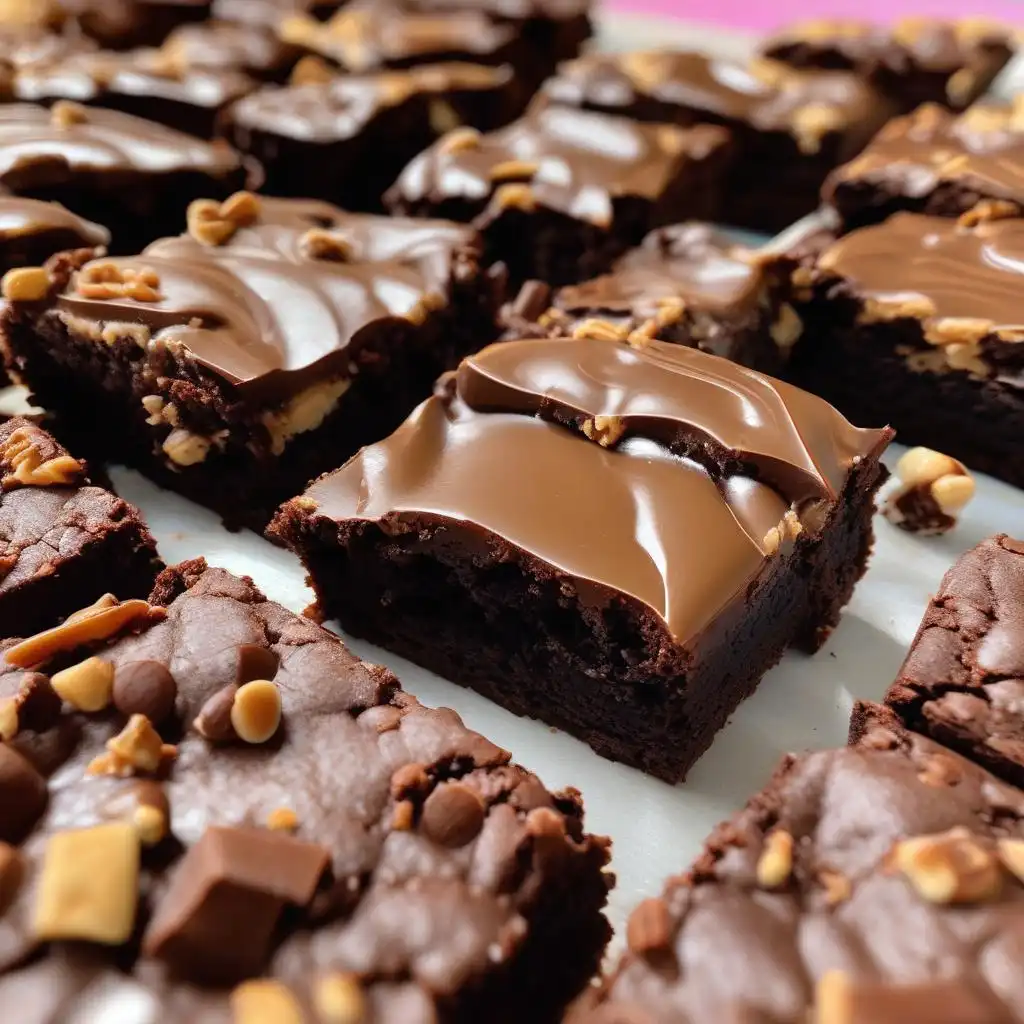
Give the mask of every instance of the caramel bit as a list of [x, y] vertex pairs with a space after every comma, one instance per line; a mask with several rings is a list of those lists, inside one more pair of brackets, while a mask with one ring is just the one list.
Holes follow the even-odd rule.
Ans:
[[621, 439], [626, 429], [625, 421], [619, 416], [597, 415], [592, 419], [585, 419], [582, 424], [582, 431], [589, 440], [594, 441], [605, 448], [612, 447]]
[[756, 866], [757, 884], [764, 888], [771, 889], [779, 888], [789, 880], [793, 867], [794, 838], [790, 833], [782, 829], [776, 829], [765, 837], [764, 847]]
[[0, 479], [0, 488], [7, 490], [20, 486], [70, 486], [80, 481], [86, 470], [81, 462], [67, 455], [55, 457], [44, 461], [30, 431], [24, 428], [19, 428], [11, 433], [5, 442], [0, 445], [0, 466], [8, 470]]
[[148, 268], [120, 267], [112, 261], [102, 261], [85, 267], [79, 273], [77, 279], [77, 291], [83, 298], [95, 300], [126, 299], [147, 303], [162, 301], [163, 297], [159, 290], [160, 280], [156, 272]]
[[540, 166], [535, 162], [513, 159], [494, 164], [489, 171], [489, 176], [492, 182], [509, 181], [517, 179], [531, 179], [537, 172]]
[[50, 113], [52, 125], [59, 129], [65, 130], [88, 121], [88, 112], [86, 107], [76, 102], [65, 100], [58, 100], [52, 107]]
[[230, 1003], [233, 1024], [304, 1024], [305, 1018], [298, 1000], [288, 987], [280, 982], [267, 979], [254, 979], [242, 983], [231, 992]]
[[481, 134], [477, 129], [466, 126], [455, 129], [443, 137], [438, 144], [439, 150], [442, 154], [450, 155], [478, 148], [481, 141]]
[[[48, 661], [58, 654], [72, 650], [85, 644], [108, 639], [135, 624], [162, 619], [166, 613], [163, 608], [152, 606], [140, 598], [114, 604], [100, 603], [71, 616], [61, 625], [24, 640], [7, 650], [5, 657], [9, 664], [22, 668], [29, 668]], [[57, 675], [53, 679], [54, 688], [57, 688]]]
[[61, 699], [80, 711], [94, 713], [102, 710], [109, 706], [112, 700], [114, 665], [97, 657], [92, 657], [57, 673], [51, 677], [52, 686]]
[[132, 824], [117, 822], [85, 829], [56, 833], [47, 843], [37, 890], [33, 927], [34, 936], [41, 941], [58, 940], [81, 940], [110, 945], [127, 943], [133, 931], [138, 898], [139, 838]]
[[337, 232], [319, 228], [314, 228], [307, 231], [301, 238], [299, 243], [301, 251], [306, 258], [336, 262], [347, 262], [351, 260], [353, 255], [353, 247], [351, 243]]
[[532, 212], [536, 207], [535, 197], [529, 185], [522, 183], [507, 183], [499, 186], [494, 193], [494, 201], [499, 209], [516, 209], [526, 212]]
[[894, 867], [903, 873], [920, 896], [931, 902], [940, 904], [976, 902], [996, 898], [1001, 890], [1002, 880], [999, 860], [966, 829], [959, 827], [943, 833], [898, 841], [892, 852]]
[[48, 271], [42, 267], [22, 267], [9, 270], [0, 281], [0, 290], [4, 299], [11, 301], [34, 302], [45, 299], [49, 293], [51, 285], [51, 279]]
[[822, 869], [818, 875], [818, 879], [825, 892], [826, 903], [830, 906], [835, 906], [847, 901], [852, 894], [852, 884], [849, 878], [840, 872], [829, 869]]
[[232, 727], [239, 738], [244, 742], [252, 744], [261, 744], [267, 742], [276, 734], [281, 722], [282, 707], [280, 692], [273, 682], [266, 680], [254, 680], [238, 688], [231, 706], [230, 718]]
[[250, 226], [258, 221], [261, 210], [259, 198], [251, 192], [240, 190], [222, 202], [204, 199], [196, 200], [189, 205], [186, 216], [189, 235], [202, 244], [213, 247], [227, 244], [239, 229]]
[[988, 199], [980, 202], [960, 216], [957, 223], [961, 227], [970, 228], [984, 222], [1002, 219], [1019, 217], [1022, 211], [1018, 204], [1005, 200], [998, 200]]
[[351, 974], [337, 972], [323, 976], [318, 980], [314, 988], [313, 999], [315, 1008], [324, 1024], [360, 1024], [366, 1017], [367, 1005], [358, 978]]
[[666, 950], [669, 946], [672, 936], [672, 926], [667, 906], [663, 900], [656, 898], [650, 898], [641, 902], [631, 913], [627, 922], [626, 935], [627, 944], [630, 951], [641, 957]]
[[574, 339], [617, 342], [624, 341], [629, 332], [623, 327], [599, 318], [587, 318], [582, 320], [573, 328], [572, 335]]
[[997, 853], [1002, 865], [1018, 880], [1024, 884], [1024, 840], [1003, 838], [997, 841]]
[[775, 555], [780, 549], [783, 543], [788, 540], [796, 540], [803, 531], [803, 525], [800, 521], [797, 514], [793, 509], [789, 509], [776, 527], [772, 527], [765, 535], [762, 542], [767, 556]]
[[275, 808], [268, 816], [266, 823], [267, 828], [276, 831], [295, 832], [299, 826], [299, 820], [297, 815], [292, 809], [285, 807]]
[[963, 464], [947, 455], [924, 447], [916, 447], [907, 451], [896, 464], [895, 473], [900, 485], [886, 497], [882, 510], [888, 520], [909, 531], [933, 534], [946, 532], [956, 524], [956, 519], [975, 494], [975, 482]]

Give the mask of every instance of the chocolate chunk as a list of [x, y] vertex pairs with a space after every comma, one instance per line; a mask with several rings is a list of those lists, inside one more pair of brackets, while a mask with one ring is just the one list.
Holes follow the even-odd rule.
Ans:
[[53, 727], [59, 719], [63, 704], [62, 700], [53, 687], [48, 676], [37, 672], [26, 672], [21, 679], [18, 693], [15, 699], [16, 703], [19, 727], [39, 732], [45, 731]]
[[231, 716], [235, 698], [239, 688], [237, 684], [229, 684], [218, 691], [205, 702], [193, 723], [193, 727], [205, 738], [215, 742], [222, 742], [234, 738], [235, 734]]
[[271, 648], [254, 644], [244, 644], [238, 648], [236, 682], [239, 687], [252, 681], [259, 680], [273, 680], [281, 660], [277, 653]]
[[0, 917], [6, 912], [22, 883], [24, 876], [24, 861], [19, 849], [0, 841]]
[[436, 787], [423, 804], [420, 825], [424, 834], [439, 845], [456, 848], [466, 845], [479, 834], [486, 816], [486, 806], [479, 792], [461, 782], [445, 782]]
[[143, 952], [166, 962], [178, 972], [213, 983], [227, 983], [258, 973], [265, 962], [276, 923], [286, 905], [304, 907], [310, 902], [330, 859], [325, 847], [301, 841], [280, 832], [251, 828], [230, 828], [210, 826], [177, 867], [170, 885], [158, 904], [144, 936]]
[[514, 315], [530, 322], [535, 322], [549, 308], [552, 296], [552, 288], [544, 282], [531, 280], [524, 283], [512, 306], [512, 311]]
[[173, 713], [177, 694], [177, 685], [172, 674], [164, 664], [150, 660], [120, 664], [116, 670], [113, 683], [113, 703], [123, 715], [142, 714], [155, 725], [160, 725]]
[[42, 815], [48, 803], [48, 790], [46, 780], [26, 758], [8, 744], [0, 744], [0, 841], [18, 843], [26, 836]]

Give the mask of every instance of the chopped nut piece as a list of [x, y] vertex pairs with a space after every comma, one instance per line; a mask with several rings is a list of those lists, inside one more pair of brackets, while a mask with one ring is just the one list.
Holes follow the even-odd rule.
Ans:
[[823, 138], [829, 133], [843, 128], [847, 122], [847, 118], [839, 107], [830, 104], [812, 102], [799, 107], [792, 116], [791, 123], [800, 151], [805, 154], [815, 154], [820, 151]]
[[109, 706], [112, 700], [114, 665], [97, 657], [91, 657], [80, 663], [51, 676], [52, 687], [62, 700], [70, 704], [78, 710], [91, 713], [100, 711]]
[[18, 486], [66, 486], [76, 483], [84, 474], [85, 466], [69, 456], [57, 456], [44, 462], [36, 443], [28, 430], [20, 428], [11, 433], [0, 449], [0, 464], [10, 469], [0, 480], [0, 484], [6, 491]]
[[175, 428], [163, 442], [162, 449], [171, 461], [179, 466], [186, 467], [201, 463], [205, 460], [212, 445], [211, 440], [181, 428]]
[[251, 192], [242, 190], [233, 194], [223, 201], [220, 206], [220, 216], [240, 227], [250, 226], [259, 220], [261, 209], [259, 198]]
[[307, 230], [300, 240], [300, 249], [307, 258], [343, 262], [351, 260], [353, 253], [353, 248], [350, 242], [337, 232], [319, 228]]
[[825, 891], [826, 901], [829, 906], [835, 906], [848, 900], [852, 893], [852, 885], [850, 879], [840, 872], [828, 869], [824, 869], [819, 872], [819, 880]]
[[771, 889], [778, 888], [787, 882], [792, 872], [794, 840], [791, 834], [781, 829], [777, 829], [766, 836], [763, 850], [756, 866], [757, 881], [760, 886]]
[[597, 318], [586, 318], [578, 323], [573, 329], [572, 337], [576, 339], [617, 342], [622, 341], [628, 333], [626, 329], [609, 321]]
[[263, 979], [256, 979], [241, 983], [231, 994], [230, 1001], [233, 1024], [304, 1024], [305, 1019], [299, 1002], [294, 994], [281, 982]]
[[906, 452], [897, 463], [895, 472], [900, 484], [886, 497], [882, 510], [887, 519], [906, 530], [926, 534], [938, 534], [946, 532], [956, 525], [956, 517], [970, 501], [976, 491], [974, 481], [962, 463], [944, 454], [925, 448], [917, 447]]
[[19, 730], [19, 720], [17, 702], [12, 698], [5, 698], [0, 701], [0, 741], [8, 742], [16, 736]]
[[157, 274], [150, 268], [121, 267], [110, 261], [103, 261], [86, 266], [78, 275], [77, 292], [85, 298], [100, 300], [119, 298], [126, 298], [141, 302], [154, 302], [161, 301], [163, 297], [158, 291], [160, 280]]
[[646, 956], [667, 949], [672, 937], [672, 927], [667, 907], [662, 899], [650, 898], [639, 903], [630, 915], [627, 923], [626, 938], [629, 950], [639, 956]]
[[447, 134], [439, 143], [439, 151], [445, 154], [453, 154], [478, 147], [481, 139], [481, 133], [475, 128], [464, 126], [455, 129]]
[[975, 492], [975, 484], [973, 478], [967, 475], [949, 475], [938, 478], [931, 486], [931, 493], [939, 507], [944, 513], [951, 516], [963, 509], [973, 497]]
[[141, 714], [133, 714], [121, 733], [107, 741], [106, 747], [111, 753], [120, 758], [134, 768], [148, 772], [154, 772], [161, 766], [163, 741], [147, 717]]
[[155, 846], [163, 840], [168, 833], [168, 823], [166, 815], [158, 808], [150, 805], [139, 805], [133, 815], [132, 822], [137, 832], [142, 845], [149, 847]]
[[626, 429], [625, 421], [619, 416], [597, 415], [592, 419], [583, 420], [582, 431], [587, 438], [598, 443], [603, 447], [612, 447], [621, 439]]
[[98, 598], [93, 604], [77, 611], [67, 617], [64, 624], [66, 625], [88, 619], [107, 609], [115, 607], [119, 604], [118, 600], [115, 595], [108, 593]]
[[777, 318], [770, 327], [770, 335], [778, 347], [784, 351], [790, 350], [803, 333], [803, 323], [793, 306], [788, 303], [783, 303], [778, 310]]
[[537, 172], [539, 167], [538, 163], [521, 160], [507, 160], [493, 165], [489, 171], [489, 176], [492, 181], [506, 181], [516, 179], [531, 179]]
[[271, 812], [267, 819], [267, 827], [272, 830], [279, 831], [296, 831], [299, 825], [299, 820], [297, 815], [292, 809], [285, 807], [280, 807]]
[[11, 269], [5, 274], [0, 282], [0, 289], [4, 299], [11, 301], [33, 302], [42, 300], [48, 295], [51, 285], [50, 275], [46, 269], [41, 267], [22, 267]]
[[532, 212], [536, 207], [535, 197], [529, 185], [522, 183], [510, 183], [499, 186], [494, 193], [494, 202], [499, 209], [517, 209], [527, 212]]
[[765, 535], [762, 542], [766, 555], [773, 555], [777, 553], [781, 546], [782, 540], [782, 535], [778, 527], [772, 527]]
[[1024, 840], [1003, 838], [997, 841], [997, 853], [1004, 867], [1014, 875], [1019, 881], [1024, 882]]
[[947, 455], [924, 447], [916, 447], [909, 450], [897, 461], [896, 474], [904, 484], [912, 485], [919, 484], [930, 484], [944, 476], [962, 471], [961, 464]]
[[234, 194], [219, 204], [216, 200], [203, 199], [192, 201], [187, 210], [186, 217], [188, 233], [203, 245], [214, 247], [226, 244], [240, 228], [250, 226], [258, 220], [260, 215], [260, 203], [258, 197], [246, 190]]
[[281, 720], [281, 698], [279, 690], [273, 682], [266, 680], [255, 680], [240, 687], [234, 697], [230, 715], [231, 723], [238, 737], [246, 743], [261, 744], [271, 739], [277, 731]]
[[965, 828], [956, 828], [944, 833], [919, 837], [898, 842], [893, 850], [894, 866], [904, 874], [919, 895], [933, 903], [959, 903], [980, 901], [996, 897], [1001, 889], [1000, 861]]
[[350, 974], [336, 972], [325, 976], [317, 981], [314, 991], [314, 1006], [325, 1024], [361, 1024], [365, 1017], [367, 1006], [357, 976]]
[[1018, 204], [1005, 200], [998, 200], [988, 199], [980, 202], [958, 217], [958, 225], [967, 228], [973, 227], [980, 223], [987, 221], [1016, 217], [1020, 215], [1021, 209]]
[[82, 940], [111, 945], [126, 943], [132, 934], [138, 900], [139, 838], [132, 824], [116, 822], [85, 829], [57, 833], [48, 840], [37, 889], [33, 931], [38, 940]]
[[93, 758], [86, 767], [85, 771], [88, 776], [111, 776], [123, 778], [129, 777], [132, 773], [131, 765], [115, 754], [107, 751]]
[[51, 107], [51, 121], [54, 126], [60, 129], [67, 129], [75, 125], [87, 122], [88, 118], [88, 110], [82, 105], [73, 101], [59, 100]]

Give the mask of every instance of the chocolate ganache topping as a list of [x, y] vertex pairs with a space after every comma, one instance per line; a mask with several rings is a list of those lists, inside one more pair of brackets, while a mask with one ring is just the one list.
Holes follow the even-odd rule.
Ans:
[[7, 243], [15, 239], [42, 234], [57, 234], [78, 240], [77, 244], [83, 246], [102, 246], [109, 243], [110, 235], [104, 227], [82, 218], [57, 203], [12, 196], [0, 196], [0, 241]]
[[[476, 236], [470, 228], [446, 222], [348, 214], [323, 201], [253, 198], [258, 212], [250, 223], [239, 226], [220, 244], [209, 244], [190, 234], [156, 241], [141, 256], [87, 263], [58, 301], [60, 311], [97, 322], [142, 322], [158, 342], [184, 345], [198, 361], [254, 400], [282, 400], [321, 380], [344, 374], [366, 328], [386, 320], [410, 330], [432, 310], [446, 304], [456, 253], [473, 249]], [[94, 298], [83, 294], [78, 284], [103, 265], [112, 265], [120, 272], [151, 272], [158, 281], [153, 302], [126, 297]]]
[[313, 484], [305, 496], [316, 502], [316, 516], [340, 520], [367, 520], [399, 533], [412, 521], [439, 520], [466, 543], [494, 535], [569, 578], [583, 599], [599, 605], [624, 594], [655, 610], [679, 643], [690, 639], [759, 575], [776, 548], [768, 536], [796, 512], [803, 524], [796, 529], [812, 537], [836, 501], [855, 462], [887, 443], [890, 431], [855, 429], [822, 400], [725, 360], [658, 341], [637, 350], [625, 344], [584, 340], [531, 340], [497, 344], [472, 357], [386, 441], [365, 448], [344, 467]]

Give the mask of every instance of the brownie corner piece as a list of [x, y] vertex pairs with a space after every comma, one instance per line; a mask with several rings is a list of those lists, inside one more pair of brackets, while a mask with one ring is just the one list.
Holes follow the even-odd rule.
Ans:
[[645, 124], [605, 114], [538, 103], [513, 124], [486, 134], [456, 128], [414, 159], [384, 196], [391, 212], [416, 216], [441, 216], [474, 224], [484, 236], [488, 261], [503, 261], [515, 285], [534, 278], [556, 287], [584, 280], [607, 271], [616, 258], [635, 245], [653, 228], [693, 218], [714, 219], [721, 196], [721, 177], [732, 156], [728, 131], [712, 124], [686, 128], [665, 124]]
[[315, 200], [274, 199], [241, 192], [222, 205], [212, 200], [194, 207], [188, 234], [159, 240], [137, 256], [89, 259], [89, 252], [60, 256], [49, 265], [51, 288], [46, 301], [13, 301], [3, 310], [5, 338], [16, 373], [40, 403], [80, 440], [83, 455], [136, 467], [159, 483], [216, 510], [230, 526], [264, 527], [280, 503], [322, 472], [337, 466], [361, 445], [386, 436], [431, 389], [437, 376], [495, 337], [502, 276], [481, 267], [479, 237], [464, 224], [352, 214]]
[[935, 596], [930, 601], [906, 659], [885, 699], [885, 705], [906, 728], [935, 740], [1018, 787], [1024, 784], [1024, 645], [1024, 543], [1004, 534], [989, 538], [961, 556], [947, 572]]
[[0, 421], [0, 638], [25, 635], [47, 628], [109, 591], [124, 599], [146, 596], [160, 567], [155, 544], [138, 509], [108, 491], [89, 484], [85, 465], [62, 448], [51, 435], [29, 420], [17, 417]]
[[163, 1024], [190, 1024], [201, 1019], [313, 1020], [307, 1008], [342, 1006], [349, 1019], [448, 1024], [541, 1022], [552, 1024], [596, 969], [610, 932], [603, 911], [610, 885], [608, 840], [585, 832], [582, 800], [575, 791], [552, 792], [496, 745], [465, 727], [455, 711], [423, 707], [386, 668], [359, 660], [336, 636], [267, 599], [253, 583], [197, 560], [164, 570], [148, 601], [104, 602], [57, 629], [0, 644], [0, 693], [7, 742], [0, 746], [0, 842], [4, 843], [5, 955], [0, 964], [0, 1003], [30, 1020], [51, 1020], [62, 1005], [87, 999], [91, 1011], [121, 1020], [126, 1005], [142, 1006]]
[[[817, 649], [863, 571], [871, 543], [872, 495], [886, 473], [878, 460], [892, 433], [855, 429], [819, 399], [698, 350], [652, 340], [635, 348], [623, 342], [557, 338], [503, 342], [469, 358], [389, 439], [371, 446], [282, 508], [270, 530], [303, 558], [323, 611], [346, 629], [476, 690], [518, 713], [539, 718], [586, 740], [598, 753], [679, 782], [734, 709], [790, 644]], [[759, 409], [753, 434], [742, 410], [749, 400]]]

